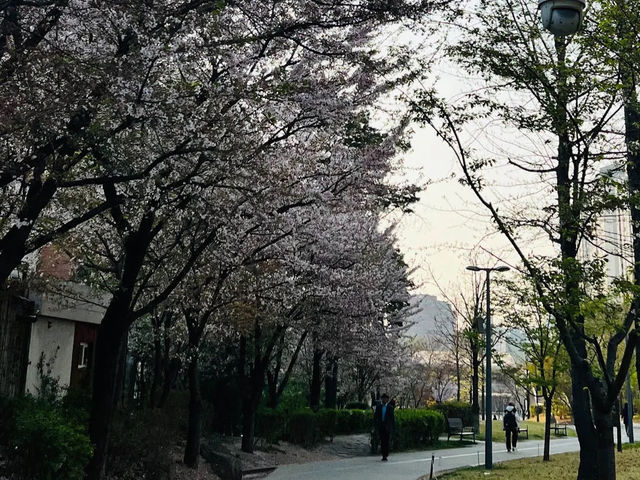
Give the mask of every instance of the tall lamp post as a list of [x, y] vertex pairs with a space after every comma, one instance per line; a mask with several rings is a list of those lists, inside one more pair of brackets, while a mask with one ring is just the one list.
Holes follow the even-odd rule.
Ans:
[[491, 370], [491, 323], [490, 300], [490, 274], [492, 271], [503, 272], [510, 270], [508, 266], [489, 267], [467, 266], [467, 270], [474, 271], [486, 271], [486, 296], [487, 300], [485, 330], [485, 343], [486, 341], [485, 354], [486, 363], [485, 370], [485, 386], [486, 390], [485, 399], [485, 469], [492, 469], [492, 393]]

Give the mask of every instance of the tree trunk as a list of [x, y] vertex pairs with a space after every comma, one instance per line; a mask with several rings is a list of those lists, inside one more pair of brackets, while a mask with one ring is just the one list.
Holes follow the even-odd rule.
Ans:
[[267, 368], [266, 372], [267, 386], [267, 395], [268, 393], [267, 405], [269, 408], [276, 409], [279, 401], [278, 386], [279, 377], [282, 365], [282, 359], [284, 347], [285, 336], [283, 335], [280, 341], [276, 355], [276, 363], [272, 372]]
[[140, 396], [138, 404], [138, 408], [143, 408], [147, 397], [147, 387], [145, 361], [143, 358], [140, 363], [139, 391]]
[[265, 373], [264, 368], [259, 365], [254, 368], [254, 374], [246, 381], [248, 393], [243, 400], [242, 411], [243, 415], [242, 424], [242, 438], [241, 447], [242, 451], [249, 453], [253, 453], [254, 449], [255, 427], [255, 419], [256, 413], [264, 387], [264, 379]]
[[456, 366], [455, 364], [456, 372], [456, 401], [459, 402], [461, 401], [461, 396], [460, 398], [461, 390], [461, 373], [460, 362], [459, 358], [456, 358]]
[[486, 406], [485, 399], [484, 376], [484, 370], [482, 367], [482, 371], [483, 375], [481, 379], [481, 386], [480, 390], [481, 400], [480, 409], [481, 413], [481, 417], [484, 422], [485, 418], [485, 404]]
[[254, 449], [254, 445], [253, 445], [255, 434], [255, 416], [256, 410], [253, 406], [253, 399], [248, 399], [243, 402], [242, 414], [243, 412], [242, 427], [242, 437], [241, 448], [243, 452], [253, 453]]
[[579, 380], [579, 376], [572, 366], [572, 387], [573, 409], [573, 417], [580, 446], [580, 459], [577, 480], [599, 480], [598, 471], [598, 458], [597, 435], [592, 420], [591, 409], [588, 391]]
[[[552, 410], [552, 397], [543, 391], [545, 400], [545, 415], [544, 438], [543, 461], [550, 461], [550, 433]], [[544, 386], [542, 390], [547, 390]]]
[[162, 391], [157, 406], [161, 408], [166, 404], [172, 386], [176, 379], [180, 369], [180, 360], [177, 358], [171, 359], [171, 338], [169, 330], [171, 329], [172, 314], [170, 313], [165, 316], [163, 328], [163, 344], [162, 367], [163, 371], [162, 378]]
[[620, 413], [620, 409], [621, 399], [619, 396], [615, 403], [614, 412], [614, 424], [616, 428], [617, 444], [617, 451], [622, 453], [622, 437], [621, 432]]
[[159, 400], [158, 407], [161, 408], [165, 405], [171, 391], [171, 387], [177, 379], [180, 371], [181, 365], [181, 361], [177, 358], [173, 358], [166, 362], [165, 369], [163, 377], [163, 386], [161, 395]]
[[613, 434], [613, 420], [611, 410], [602, 412], [595, 408], [593, 412], [597, 433], [597, 478], [600, 480], [616, 480], [615, 457]]
[[325, 379], [325, 408], [335, 409], [337, 404], [338, 369], [338, 361], [336, 357], [331, 357], [327, 364], [327, 369]]
[[137, 379], [137, 357], [131, 357], [127, 359], [127, 382], [126, 386], [127, 390], [126, 397], [126, 406], [132, 406], [134, 402], [135, 392], [135, 386]]
[[162, 383], [162, 369], [163, 361], [161, 335], [161, 321], [164, 314], [160, 316], [157, 322], [152, 319], [154, 337], [153, 341], [154, 347], [153, 374], [149, 397], [149, 406], [152, 408], [158, 406], [159, 400], [158, 396], [161, 383]]
[[194, 469], [198, 467], [199, 454], [200, 450], [201, 427], [202, 407], [202, 398], [200, 388], [197, 354], [194, 353], [188, 368], [188, 373], [190, 396], [188, 412], [188, 424], [187, 441], [184, 456], [184, 463], [188, 466]]
[[312, 375], [310, 389], [309, 405], [314, 411], [318, 410], [320, 405], [321, 385], [321, 362], [324, 352], [319, 349], [314, 349]]
[[[13, 225], [0, 239], [0, 286], [4, 286], [12, 271], [20, 265], [27, 252], [26, 246], [35, 224], [43, 209], [49, 204], [57, 189], [57, 181], [53, 178], [42, 181], [41, 177], [46, 167], [46, 160], [41, 159], [41, 165], [36, 168], [36, 175], [31, 181], [25, 198], [25, 202], [18, 215], [21, 225]], [[63, 155], [59, 150], [58, 154]]]
[[94, 447], [93, 455], [86, 469], [87, 480], [100, 480], [104, 474], [109, 436], [119, 390], [118, 373], [123, 353], [123, 341], [126, 337], [128, 329], [133, 319], [131, 315], [131, 304], [135, 284], [144, 260], [145, 254], [152, 239], [149, 233], [153, 227], [154, 214], [146, 214], [142, 219], [137, 232], [127, 237], [124, 247], [125, 259], [119, 286], [104, 314], [97, 336], [91, 408], [89, 423], [89, 434]]
[[272, 375], [267, 375], [267, 407], [276, 410], [279, 402], [278, 387], [278, 378]]
[[479, 362], [476, 357], [473, 361], [472, 383], [471, 396], [471, 410], [473, 415], [474, 427], [476, 434], [479, 430], [480, 414], [479, 395]]
[[126, 333], [126, 327], [121, 320], [127, 316], [117, 308], [113, 303], [106, 312], [97, 337], [90, 419], [89, 424], [89, 433], [94, 449], [93, 455], [87, 467], [87, 480], [100, 480], [104, 474], [110, 429], [117, 401], [117, 391], [118, 371], [122, 352], [122, 340]]

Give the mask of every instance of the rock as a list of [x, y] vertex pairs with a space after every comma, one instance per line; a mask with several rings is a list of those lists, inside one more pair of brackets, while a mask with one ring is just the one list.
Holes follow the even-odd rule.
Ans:
[[211, 465], [213, 472], [223, 480], [242, 480], [242, 465], [240, 459], [227, 453], [220, 451], [219, 446], [209, 442], [202, 442], [200, 450], [201, 456]]

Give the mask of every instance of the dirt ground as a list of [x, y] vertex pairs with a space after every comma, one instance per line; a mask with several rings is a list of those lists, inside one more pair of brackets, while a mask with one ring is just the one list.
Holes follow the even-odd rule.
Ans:
[[253, 454], [242, 452], [240, 446], [241, 439], [238, 437], [220, 437], [221, 443], [231, 451], [231, 453], [239, 457], [242, 463], [243, 470], [281, 465], [295, 463], [305, 463], [317, 461], [337, 459], [338, 456], [329, 452], [325, 451], [322, 445], [313, 449], [308, 450], [300, 446], [281, 441], [278, 445], [262, 445], [258, 444]]
[[[237, 437], [218, 437], [217, 440], [233, 455], [238, 457], [241, 461], [243, 471], [265, 468], [294, 463], [305, 463], [317, 461], [337, 459], [345, 456], [339, 442], [333, 443], [324, 443], [313, 449], [308, 449], [286, 442], [281, 442], [277, 445], [258, 444], [253, 454], [246, 453], [241, 451], [241, 439]], [[206, 460], [201, 457], [197, 472], [182, 463], [183, 447], [177, 445], [172, 454], [176, 465], [175, 480], [219, 480], [218, 476], [214, 474]], [[257, 475], [253, 478], [265, 476], [267, 472]]]
[[220, 480], [220, 478], [212, 472], [208, 463], [201, 456], [197, 472], [181, 463], [184, 452], [183, 448], [177, 446], [172, 453], [172, 457], [175, 461], [176, 467], [174, 479], [177, 480]]

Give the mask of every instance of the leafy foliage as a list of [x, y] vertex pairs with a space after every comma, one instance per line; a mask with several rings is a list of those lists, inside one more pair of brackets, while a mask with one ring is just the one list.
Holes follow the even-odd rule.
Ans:
[[26, 397], [15, 404], [15, 420], [9, 445], [12, 452], [9, 465], [10, 470], [14, 472], [15, 478], [30, 480], [51, 480], [63, 478], [71, 480], [79, 480], [84, 478], [84, 470], [93, 450], [84, 425], [73, 418], [68, 418], [58, 409], [30, 397]]
[[445, 427], [445, 417], [441, 412], [425, 409], [400, 409], [395, 411], [395, 418], [396, 424], [392, 436], [392, 445], [395, 450], [403, 450], [423, 447], [435, 442], [444, 431]]

